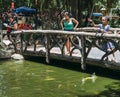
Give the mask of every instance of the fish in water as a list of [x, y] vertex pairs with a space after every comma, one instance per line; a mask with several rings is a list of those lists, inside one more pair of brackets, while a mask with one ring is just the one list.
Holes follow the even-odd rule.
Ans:
[[97, 78], [97, 77], [94, 72], [91, 77], [88, 77], [82, 78], [82, 84], [86, 84], [84, 83], [88, 80], [92, 80], [93, 84]]
[[17, 54], [16, 53], [12, 55], [11, 58], [18, 60], [23, 60], [25, 58], [22, 56], [23, 55]]

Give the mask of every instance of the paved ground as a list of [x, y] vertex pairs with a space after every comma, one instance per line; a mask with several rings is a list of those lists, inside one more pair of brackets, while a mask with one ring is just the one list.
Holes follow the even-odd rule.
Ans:
[[[93, 47], [88, 56], [88, 58], [98, 59], [102, 59], [101, 58], [104, 53], [104, 52], [94, 47], [94, 49]], [[56, 47], [52, 49], [51, 52], [52, 53], [54, 53], [61, 54], [60, 49]], [[120, 53], [118, 50], [116, 53], [115, 51], [116, 61], [116, 62], [120, 62], [120, 56], [119, 58], [120, 54]], [[72, 56], [79, 56], [80, 57], [81, 56], [79, 50], [74, 50]], [[40, 46], [42, 45], [37, 45], [37, 51], [38, 51], [42, 50], [46, 52], [44, 47]], [[8, 40], [4, 39], [3, 42], [7, 45], [11, 44], [12, 43]], [[30, 50], [33, 51], [34, 50], [33, 46], [28, 46], [30, 47], [26, 50]], [[111, 56], [110, 54], [109, 59], [112, 59], [112, 55]]]

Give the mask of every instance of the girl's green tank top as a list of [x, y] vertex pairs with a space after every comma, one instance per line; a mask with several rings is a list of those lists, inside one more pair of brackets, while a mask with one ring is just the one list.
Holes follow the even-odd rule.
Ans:
[[68, 22], [64, 20], [64, 30], [68, 30], [69, 31], [73, 30], [74, 25], [72, 21], [72, 20], [71, 18], [69, 22]]

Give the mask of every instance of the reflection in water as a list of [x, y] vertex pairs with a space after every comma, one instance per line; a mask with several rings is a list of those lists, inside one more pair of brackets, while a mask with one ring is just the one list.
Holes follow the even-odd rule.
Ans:
[[5, 83], [7, 82], [5, 82], [3, 74], [4, 74], [3, 70], [1, 68], [0, 71], [0, 97], [6, 97], [8, 96], [5, 96], [6, 92], [7, 85], [6, 87]]
[[[9, 89], [17, 90], [21, 88], [21, 86], [17, 86], [19, 83], [19, 81], [21, 78], [23, 67], [23, 60], [18, 60], [20, 61], [12, 61], [2, 62], [1, 61], [2, 65], [0, 65], [2, 68], [0, 70], [0, 97], [10, 97], [8, 96], [7, 95], [7, 91], [8, 93]], [[14, 85], [16, 86], [13, 86]]]
[[13, 64], [21, 64], [21, 66], [24, 62], [24, 60], [17, 60], [13, 62], [15, 63]]
[[[117, 79], [110, 78], [99, 76], [99, 75], [97, 71], [94, 70], [92, 71], [97, 73], [95, 74], [94, 72], [91, 76], [91, 73], [87, 73], [80, 71], [79, 72], [76, 70], [71, 70], [74, 68], [76, 68], [74, 64], [68, 64], [64, 62], [63, 63], [58, 62], [57, 64], [55, 63], [48, 65], [44, 64], [40, 64], [40, 62], [34, 62], [22, 60], [19, 61], [9, 60], [7, 61], [1, 61], [0, 64], [0, 97], [103, 97], [119, 97], [118, 95], [118, 91], [120, 90], [119, 86], [120, 84], [118, 82], [120, 81]], [[60, 67], [61, 65], [66, 66], [69, 68], [73, 68], [72, 69], [63, 68]], [[113, 96], [106, 96], [109, 92], [113, 92], [110, 94]], [[83, 84], [85, 85], [81, 85], [81, 80], [82, 78]], [[88, 83], [86, 84], [84, 84], [84, 83]], [[92, 80], [93, 82], [90, 81]], [[118, 84], [113, 84], [116, 83]], [[97, 81], [96, 79], [97, 77]], [[114, 87], [115, 85], [115, 89]]]
[[86, 84], [84, 83], [88, 80], [92, 80], [93, 83], [96, 81], [97, 77], [94, 72], [91, 76], [92, 77], [88, 77], [82, 78], [82, 84]]

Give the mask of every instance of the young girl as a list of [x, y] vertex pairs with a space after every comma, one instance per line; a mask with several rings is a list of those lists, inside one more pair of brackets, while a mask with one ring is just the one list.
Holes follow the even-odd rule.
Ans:
[[[72, 31], [76, 30], [77, 27], [79, 23], [78, 22], [75, 18], [71, 18], [71, 14], [67, 12], [65, 12], [64, 15], [63, 19], [61, 20], [61, 24], [62, 30], [68, 31]], [[66, 43], [67, 54], [70, 54], [70, 51], [71, 43], [69, 38]], [[74, 26], [74, 24], [75, 24], [75, 25]]]
[[[111, 33], [110, 29], [110, 25], [108, 25], [108, 18], [106, 17], [102, 17], [102, 24], [100, 24], [96, 25], [91, 19], [88, 20], [90, 23], [91, 21], [94, 26], [95, 27], [99, 27], [101, 32], [104, 33], [108, 33], [106, 34]], [[115, 47], [112, 42], [108, 42], [105, 44], [107, 51], [112, 51]], [[115, 61], [115, 54], [113, 52], [112, 56], [113, 54], [113, 58], [112, 61]], [[107, 58], [108, 60], [108, 57]]]

